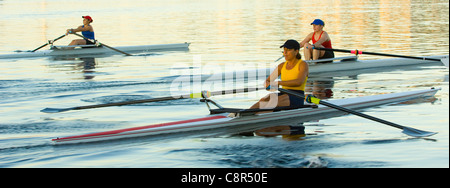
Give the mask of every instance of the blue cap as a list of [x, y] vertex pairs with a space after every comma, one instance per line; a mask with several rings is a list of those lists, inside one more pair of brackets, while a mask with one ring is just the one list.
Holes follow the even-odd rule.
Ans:
[[315, 19], [311, 24], [311, 25], [315, 24], [313, 25], [323, 25], [324, 26], [325, 25], [324, 21], [323, 21], [320, 19]]

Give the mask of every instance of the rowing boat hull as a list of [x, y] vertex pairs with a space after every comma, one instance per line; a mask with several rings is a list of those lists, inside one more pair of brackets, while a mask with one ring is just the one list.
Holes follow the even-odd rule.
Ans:
[[[386, 67], [405, 66], [411, 65], [432, 64], [438, 64], [436, 65], [442, 64], [441, 62], [428, 60], [407, 59], [403, 58], [391, 58], [387, 59], [367, 60], [346, 61], [342, 62], [310, 65], [310, 74], [330, 72], [347, 71], [367, 69], [380, 68]], [[446, 56], [429, 56], [426, 58], [433, 58], [438, 59], [449, 58], [447, 54]]]
[[[88, 55], [113, 54], [120, 54], [120, 53], [110, 49], [106, 47], [98, 47], [94, 48], [83, 48], [68, 50], [45, 50], [34, 52], [27, 52], [12, 54], [4, 54], [0, 55], [0, 59], [24, 58], [38, 57], [57, 56], [71, 56]], [[130, 46], [123, 46], [113, 47], [119, 50], [129, 53], [141, 53], [159, 51], [167, 51], [172, 50], [187, 49], [191, 43], [176, 43], [174, 44], [162, 44], [152, 45]]]
[[[353, 60], [339, 61], [331, 63], [322, 63], [316, 64], [312, 62], [309, 66], [309, 72], [310, 76], [321, 76], [323, 75], [329, 77], [332, 71], [332, 76], [349, 75], [355, 75], [359, 73], [368, 72], [375, 70], [376, 71], [382, 68], [387, 68], [418, 65], [441, 65], [442, 63], [437, 61], [423, 60], [399, 58], [387, 58], [389, 59], [365, 60], [361, 60], [357, 59]], [[270, 68], [266, 68], [246, 70], [239, 70], [220, 73], [212, 74], [181, 75], [177, 77], [175, 81], [179, 82], [194, 81], [213, 81], [227, 79], [253, 79], [257, 80], [257, 78], [266, 78], [273, 72], [275, 67]], [[450, 58], [447, 54], [446, 56], [428, 56], [425, 58], [433, 58], [437, 59]]]
[[[212, 115], [207, 117], [195, 119], [158, 124], [110, 131], [73, 136], [58, 138], [51, 140], [56, 144], [68, 144], [93, 142], [150, 136], [177, 133], [228, 128], [241, 128], [241, 131], [247, 131], [244, 129], [251, 129], [253, 125], [279, 125], [284, 122], [289, 120], [296, 119], [303, 122], [312, 120], [318, 117], [329, 117], [341, 115], [346, 113], [324, 106], [321, 105], [317, 108], [306, 108], [283, 111], [231, 118], [226, 116], [226, 114], [216, 115]], [[440, 89], [432, 89], [417, 91], [368, 96], [349, 99], [337, 99], [328, 102], [351, 109], [361, 109], [385, 104], [394, 103], [425, 97], [432, 97]]]

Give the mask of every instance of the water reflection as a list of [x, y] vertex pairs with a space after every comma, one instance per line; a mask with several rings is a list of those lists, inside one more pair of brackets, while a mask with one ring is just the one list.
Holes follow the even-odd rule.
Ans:
[[333, 93], [332, 89], [334, 86], [334, 81], [332, 77], [328, 77], [330, 78], [326, 78], [326, 80], [314, 80], [310, 81], [310, 86], [305, 88], [306, 92], [311, 93], [317, 98], [322, 99], [328, 99], [333, 97]]
[[96, 58], [92, 57], [81, 57], [77, 58], [63, 57], [55, 57], [54, 56], [53, 61], [61, 61], [70, 62], [68, 63], [54, 63], [50, 65], [49, 66], [49, 67], [57, 69], [57, 71], [61, 71], [73, 73], [81, 73], [83, 79], [86, 80], [91, 80], [95, 78], [96, 73], [95, 69], [97, 64]]
[[79, 63], [78, 62], [78, 66], [80, 70], [82, 70], [84, 77], [84, 79], [89, 80], [94, 78], [95, 76], [94, 77], [96, 62], [95, 58], [87, 57], [84, 58], [81, 58], [79, 59], [83, 61]]
[[284, 125], [279, 125], [281, 126], [276, 126], [260, 129], [255, 131], [254, 133], [256, 136], [273, 137], [278, 136], [282, 136], [283, 139], [289, 141], [302, 140], [306, 136], [305, 131], [304, 132], [305, 127], [301, 125], [294, 126]]

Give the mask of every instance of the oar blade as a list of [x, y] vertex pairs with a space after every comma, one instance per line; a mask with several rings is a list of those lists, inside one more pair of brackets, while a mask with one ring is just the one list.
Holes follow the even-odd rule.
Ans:
[[50, 113], [57, 113], [67, 111], [74, 109], [76, 108], [61, 108], [63, 109], [59, 108], [46, 108], [42, 110], [39, 112]]
[[442, 57], [441, 62], [447, 67], [449, 67], [449, 58], [447, 57], [443, 58]]
[[427, 137], [437, 134], [437, 132], [430, 132], [416, 129], [409, 127], [404, 127], [402, 133], [403, 133], [410, 136], [417, 137]]

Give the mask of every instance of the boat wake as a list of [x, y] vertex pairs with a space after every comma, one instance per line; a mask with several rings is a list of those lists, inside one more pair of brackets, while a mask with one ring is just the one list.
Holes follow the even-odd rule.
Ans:
[[[153, 88], [156, 86], [167, 84], [163, 81], [149, 81], [145, 82], [125, 81], [118, 81], [96, 82], [48, 82], [44, 80], [0, 80], [0, 88], [7, 90], [1, 93], [0, 94], [1, 99], [7, 99], [12, 98], [16, 99], [20, 97], [33, 97], [46, 96], [59, 98], [62, 96], [66, 96], [66, 94], [62, 94], [69, 92], [73, 94], [74, 92], [81, 91], [101, 89], [122, 88], [139, 86], [140, 87], [145, 87], [146, 85]], [[27, 88], [27, 90], [20, 89], [22, 88]]]
[[172, 150], [167, 154], [175, 154], [180, 155], [180, 153], [197, 156], [197, 160], [220, 159], [216, 162], [226, 166], [244, 168], [327, 168], [329, 164], [328, 159], [316, 154], [308, 154], [318, 150], [328, 148], [340, 147], [340, 144], [330, 144], [315, 140], [306, 140], [287, 142], [279, 140], [283, 143], [274, 142], [274, 139], [267, 139], [261, 138], [265, 140], [255, 139], [259, 141], [254, 143], [254, 139], [248, 141], [253, 143], [243, 144], [243, 143], [228, 145], [220, 145], [216, 147], [204, 148], [186, 149]]

